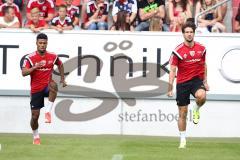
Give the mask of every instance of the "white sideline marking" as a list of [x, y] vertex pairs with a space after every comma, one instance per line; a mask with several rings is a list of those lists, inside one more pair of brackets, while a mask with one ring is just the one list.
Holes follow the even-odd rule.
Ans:
[[112, 160], [123, 160], [123, 155], [121, 154], [114, 154], [112, 158]]

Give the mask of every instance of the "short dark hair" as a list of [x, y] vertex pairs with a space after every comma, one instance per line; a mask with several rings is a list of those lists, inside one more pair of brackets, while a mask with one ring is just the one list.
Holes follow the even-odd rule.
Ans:
[[36, 39], [39, 40], [39, 39], [43, 39], [48, 40], [48, 38], [46, 34], [42, 33], [38, 34]]
[[182, 29], [182, 33], [184, 33], [186, 28], [189, 28], [187, 27], [192, 28], [193, 32], [195, 32], [196, 28], [196, 26], [193, 19], [189, 19], [183, 24]]
[[3, 8], [3, 14], [5, 15], [10, 12], [8, 11], [11, 9], [15, 10], [14, 9], [12, 6], [7, 6]]

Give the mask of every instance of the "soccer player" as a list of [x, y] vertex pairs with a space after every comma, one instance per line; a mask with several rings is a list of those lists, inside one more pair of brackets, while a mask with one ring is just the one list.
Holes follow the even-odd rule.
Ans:
[[184, 42], [177, 46], [172, 53], [170, 60], [169, 86], [167, 95], [172, 98], [173, 94], [173, 85], [175, 77], [177, 72], [176, 97], [179, 113], [178, 126], [180, 134], [180, 143], [179, 148], [186, 148], [186, 119], [188, 110], [188, 106], [190, 103], [190, 94], [192, 94], [195, 98], [196, 103], [193, 108], [193, 123], [198, 124], [200, 116], [199, 109], [206, 101], [206, 93], [209, 89], [207, 81], [207, 68], [205, 60], [206, 54], [206, 50], [204, 46], [199, 43], [194, 41], [194, 38], [196, 26], [193, 22], [188, 21], [183, 25], [182, 30]]
[[31, 101], [30, 103], [32, 116], [31, 117], [31, 122], [30, 122], [33, 133], [33, 144], [40, 145], [40, 137], [38, 131], [38, 119], [40, 114], [40, 110], [44, 105], [44, 97], [48, 97], [48, 104], [46, 105], [45, 120], [46, 123], [51, 123], [51, 116], [50, 112], [57, 95], [57, 84], [51, 79], [54, 65], [57, 65], [58, 67], [61, 78], [61, 82], [64, 88], [67, 85], [65, 81], [64, 74], [64, 69], [63, 65], [61, 61], [56, 54], [49, 52], [46, 50], [48, 42], [48, 38], [46, 34], [41, 33], [37, 35], [36, 43], [37, 47], [37, 51], [34, 52], [26, 56], [22, 68], [22, 75], [24, 76], [31, 75]]

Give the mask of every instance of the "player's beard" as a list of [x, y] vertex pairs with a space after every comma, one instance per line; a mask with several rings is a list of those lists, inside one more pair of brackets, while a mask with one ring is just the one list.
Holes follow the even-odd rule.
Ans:
[[46, 50], [39, 50], [41, 49], [38, 50], [39, 54], [44, 55], [44, 52], [45, 54]]
[[185, 40], [189, 43], [192, 43], [193, 41], [193, 39], [188, 40], [188, 39]]
[[188, 43], [192, 43], [193, 41], [193, 37], [189, 38], [186, 38], [186, 40]]

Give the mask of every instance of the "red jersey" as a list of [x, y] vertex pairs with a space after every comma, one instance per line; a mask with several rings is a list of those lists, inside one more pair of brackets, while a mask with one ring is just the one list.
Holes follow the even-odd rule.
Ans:
[[34, 25], [35, 28], [43, 27], [47, 24], [45, 20], [44, 19], [40, 19], [38, 23], [36, 24], [32, 22], [34, 21], [30, 20], [26, 23], [28, 24], [27, 25], [31, 26], [29, 25]]
[[54, 14], [54, 4], [52, 0], [45, 0], [45, 1], [41, 3], [40, 4], [38, 0], [29, 0], [28, 4], [27, 5], [27, 13], [31, 13], [29, 12], [34, 8], [38, 8], [40, 12], [40, 16], [45, 18], [49, 16], [48, 15], [49, 13]]
[[58, 65], [59, 66], [63, 64], [56, 54], [48, 52], [46, 52], [44, 56], [42, 56], [36, 51], [32, 53], [26, 56], [26, 57], [23, 64], [23, 68], [30, 68], [35, 65], [35, 64], [40, 62], [45, 64], [40, 68], [35, 70], [30, 74], [31, 78], [31, 93], [35, 93], [41, 91], [46, 87], [47, 87], [50, 81], [51, 81], [54, 64]]
[[197, 77], [198, 77], [203, 80], [204, 79], [205, 71], [205, 60], [206, 50], [204, 46], [197, 42], [194, 42], [194, 46], [193, 47], [189, 47], [187, 46], [183, 43], [177, 46], [175, 50], [172, 53], [170, 60], [170, 64], [176, 66], [177, 66], [178, 71], [177, 72], [177, 83], [182, 83], [192, 79], [192, 78]]

